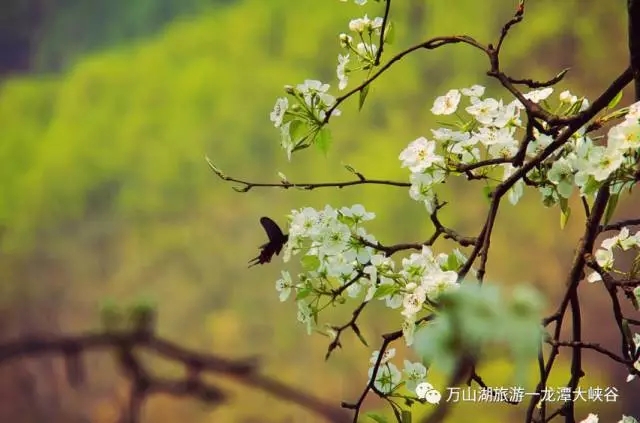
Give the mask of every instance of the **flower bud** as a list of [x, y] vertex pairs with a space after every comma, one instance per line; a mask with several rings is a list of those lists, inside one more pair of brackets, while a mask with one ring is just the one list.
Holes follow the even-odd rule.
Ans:
[[358, 32], [362, 29], [359, 21], [361, 21], [358, 19], [354, 19], [349, 22], [349, 29], [354, 32]]
[[343, 33], [341, 33], [339, 37], [341, 47], [345, 48], [349, 46], [352, 42], [352, 37], [347, 34]]

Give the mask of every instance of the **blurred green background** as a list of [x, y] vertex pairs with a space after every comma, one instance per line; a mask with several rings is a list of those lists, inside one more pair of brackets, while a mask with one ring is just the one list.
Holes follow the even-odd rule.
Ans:
[[[369, 228], [385, 244], [426, 239], [432, 230], [422, 206], [412, 201], [404, 188], [372, 187], [313, 191], [255, 190], [239, 195], [212, 173], [203, 158], [207, 154], [226, 174], [255, 181], [278, 181], [279, 170], [293, 182], [349, 179], [341, 163], [348, 163], [367, 176], [407, 181], [408, 171], [399, 167], [398, 153], [437, 124], [429, 111], [437, 94], [478, 83], [490, 87], [489, 96], [509, 98], [486, 76], [487, 58], [467, 47], [456, 45], [433, 51], [419, 51], [393, 67], [370, 91], [364, 111], [357, 113], [357, 100], [342, 107], [343, 116], [332, 120], [334, 145], [327, 157], [313, 150], [300, 153], [289, 164], [268, 115], [283, 86], [317, 78], [336, 86], [337, 34], [346, 30], [350, 18], [382, 15], [382, 4], [371, 2], [364, 8], [334, 0], [113, 0], [5, 0], [0, 11], [0, 179], [0, 340], [36, 333], [68, 333], [99, 328], [99, 307], [106, 297], [129, 303], [143, 296], [155, 300], [159, 313], [158, 332], [187, 346], [233, 357], [262, 355], [266, 373], [337, 403], [356, 399], [365, 383], [370, 351], [347, 334], [344, 348], [324, 363], [327, 338], [309, 335], [297, 322], [294, 302], [280, 303], [273, 285], [281, 270], [281, 261], [247, 270], [246, 261], [255, 255], [264, 237], [257, 219], [266, 214], [281, 222], [292, 207], [363, 204], [378, 215]], [[547, 80], [566, 67], [572, 68], [561, 87], [593, 99], [627, 66], [625, 5], [593, 0], [529, 1], [524, 22], [513, 29], [504, 47], [503, 68], [513, 76]], [[67, 386], [62, 362], [54, 359], [25, 360], [0, 367], [0, 422], [115, 422], [127, 390], [107, 356], [89, 356], [91, 382], [79, 392]], [[489, 262], [489, 279], [505, 283], [533, 283], [549, 296], [550, 305], [563, 289], [564, 272], [580, 233], [582, 219], [578, 203], [569, 226], [560, 232], [558, 211], [541, 208], [538, 192], [527, 190], [519, 206], [504, 205], [494, 234]], [[387, 55], [435, 35], [469, 34], [482, 42], [494, 41], [501, 27], [514, 13], [517, 0], [449, 1], [406, 0], [392, 4], [397, 36]], [[235, 402], [213, 409], [189, 400], [155, 397], [145, 407], [145, 422], [313, 422], [316, 418], [292, 405], [279, 403], [265, 395], [229, 384]], [[633, 388], [624, 383], [625, 372], [607, 361], [587, 353], [590, 365], [583, 386], [618, 386], [621, 396], [616, 404], [588, 403], [579, 412], [599, 412], [603, 421], [618, 420], [621, 413], [640, 415]], [[476, 234], [486, 208], [479, 185], [456, 182], [447, 186], [442, 222], [469, 236]], [[585, 337], [618, 348], [603, 290], [591, 285], [582, 288]], [[461, 404], [450, 421], [462, 423], [471, 412], [476, 422], [514, 421], [522, 409], [497, 405]], [[362, 329], [375, 350], [381, 332], [398, 329], [399, 316], [376, 307], [363, 315]], [[509, 362], [498, 358], [480, 372], [490, 386], [508, 385]], [[553, 376], [555, 387], [568, 381], [566, 362]], [[343, 323], [350, 313], [347, 309], [325, 316], [332, 323]], [[631, 214], [635, 205], [627, 200], [618, 215]], [[371, 410], [382, 405], [371, 400]]]

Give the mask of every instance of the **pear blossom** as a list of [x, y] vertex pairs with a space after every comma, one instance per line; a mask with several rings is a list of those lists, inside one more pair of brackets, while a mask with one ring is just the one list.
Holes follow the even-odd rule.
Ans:
[[485, 87], [484, 87], [480, 85], [474, 85], [468, 88], [463, 88], [461, 91], [462, 94], [469, 97], [473, 97], [477, 98], [482, 97], [485, 91]]
[[290, 294], [292, 289], [293, 285], [290, 274], [286, 271], [281, 271], [282, 277], [276, 281], [276, 290], [280, 293], [279, 298], [281, 302], [286, 301]]
[[577, 102], [578, 101], [577, 96], [573, 95], [570, 91], [566, 90], [562, 92], [561, 92], [559, 96], [559, 100], [563, 103], [567, 103], [567, 104], [571, 105]]
[[430, 141], [423, 137], [420, 137], [412, 142], [406, 149], [401, 152], [399, 159], [403, 161], [402, 167], [409, 167], [411, 172], [421, 172], [433, 166], [442, 162], [443, 158], [435, 153], [436, 145], [435, 141]]
[[[396, 353], [396, 349], [394, 348], [388, 348], [390, 349], [386, 349], [384, 353], [380, 363], [383, 364], [387, 363], [390, 360], [395, 357]], [[381, 351], [377, 350], [373, 352], [369, 361], [371, 365], [375, 365], [380, 355], [380, 352]]]
[[448, 115], [452, 114], [456, 111], [461, 98], [460, 91], [454, 89], [447, 92], [446, 96], [441, 96], [436, 99], [432, 108], [431, 111], [434, 115]]
[[279, 127], [282, 125], [284, 116], [289, 106], [288, 99], [285, 97], [281, 98], [278, 98], [274, 107], [274, 110], [271, 112], [270, 117], [271, 121], [273, 122], [275, 127]]
[[466, 108], [465, 110], [479, 122], [482, 124], [487, 125], [491, 124], [493, 121], [499, 114], [502, 107], [502, 103], [492, 98], [488, 98], [477, 102]]
[[350, 57], [348, 53], [345, 55], [338, 55], [338, 65], [336, 69], [336, 73], [339, 81], [339, 85], [338, 86], [339, 90], [344, 90], [348, 83], [347, 69], [346, 66], [348, 65]]
[[554, 88], [548, 87], [537, 90], [534, 90], [528, 93], [524, 94], [524, 97], [534, 103], [538, 103], [546, 99], [552, 94]]
[[554, 162], [548, 173], [549, 181], [555, 184], [560, 195], [565, 198], [569, 198], [573, 190], [574, 174], [570, 163], [566, 158], [561, 158]]
[[407, 360], [404, 360], [404, 364], [403, 373], [405, 374], [406, 382], [406, 387], [411, 391], [415, 391], [416, 386], [420, 383], [423, 382], [426, 377], [427, 371], [426, 367], [421, 363], [413, 363]]
[[[375, 377], [374, 387], [381, 392], [387, 394], [393, 391], [400, 383], [402, 379], [402, 375], [396, 366], [392, 363], [386, 363], [379, 367]], [[370, 367], [368, 374], [370, 380], [372, 378], [374, 367]]]
[[599, 421], [599, 419], [597, 415], [590, 413], [585, 419], [580, 422], [581, 423], [598, 423]]

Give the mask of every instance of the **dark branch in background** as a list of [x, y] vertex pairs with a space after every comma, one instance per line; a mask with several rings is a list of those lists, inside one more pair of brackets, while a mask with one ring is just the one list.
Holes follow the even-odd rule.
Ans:
[[[96, 351], [109, 351], [113, 352], [123, 372], [131, 383], [131, 388], [128, 409], [124, 410], [121, 419], [122, 423], [139, 423], [141, 409], [149, 395], [163, 393], [178, 396], [189, 396], [214, 405], [219, 405], [228, 399], [227, 395], [218, 387], [204, 381], [202, 377], [205, 373], [227, 377], [241, 384], [267, 393], [280, 400], [296, 404], [331, 422], [347, 422], [352, 420], [342, 409], [295, 388], [259, 373], [256, 359], [235, 360], [189, 350], [167, 340], [149, 333], [133, 332], [100, 332], [74, 336], [36, 337], [28, 337], [16, 341], [0, 344], [0, 365], [7, 364], [12, 360], [44, 355], [61, 355], [67, 362], [67, 369], [76, 369], [69, 372], [72, 379], [78, 379], [77, 371], [83, 372], [80, 355]], [[182, 364], [186, 371], [186, 378], [172, 380], [156, 377], [145, 369], [137, 355], [139, 351], [147, 351], [168, 360]]]
[[636, 0], [627, 0], [628, 16], [628, 43], [630, 59], [630, 64], [633, 71], [635, 88], [635, 100], [640, 102], [640, 1]]
[[589, 343], [570, 341], [561, 341], [547, 340], [546, 343], [552, 346], [559, 347], [579, 348], [591, 350], [595, 351], [606, 356], [615, 361], [628, 366], [633, 364], [632, 362], [618, 355], [595, 343]]

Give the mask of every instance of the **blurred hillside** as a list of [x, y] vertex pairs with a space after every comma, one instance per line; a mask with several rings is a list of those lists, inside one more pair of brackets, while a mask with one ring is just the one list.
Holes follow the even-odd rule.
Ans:
[[[332, 122], [334, 145], [327, 158], [309, 149], [288, 163], [268, 116], [284, 85], [317, 78], [336, 86], [337, 33], [345, 31], [350, 17], [382, 14], [376, 2], [362, 9], [352, 4], [320, 0], [220, 2], [165, 0], [167, 13], [150, 16], [151, 1], [112, 2], [105, 12], [106, 2], [56, 2], [57, 23], [43, 28], [32, 61], [34, 70], [59, 70], [6, 79], [0, 87], [0, 213], [1, 339], [12, 339], [25, 333], [81, 331], [97, 328], [99, 306], [107, 297], [130, 303], [143, 296], [158, 303], [160, 333], [186, 345], [231, 356], [261, 355], [268, 373], [336, 402], [356, 397], [365, 382], [369, 353], [354, 337], [325, 364], [326, 338], [311, 336], [297, 323], [295, 304], [279, 302], [273, 285], [282, 268], [280, 261], [247, 271], [246, 264], [264, 239], [257, 219], [266, 214], [282, 223], [292, 207], [363, 204], [378, 215], [370, 227], [383, 243], [423, 240], [431, 233], [423, 208], [410, 199], [405, 189], [371, 187], [307, 192], [257, 189], [241, 195], [213, 175], [203, 159], [206, 154], [228, 175], [255, 181], [276, 181], [279, 170], [293, 182], [348, 179], [341, 161], [374, 178], [407, 180], [397, 156], [408, 143], [437, 125], [429, 112], [434, 98], [450, 89], [479, 83], [492, 87], [491, 96], [506, 96], [485, 76], [486, 58], [462, 45], [414, 54], [391, 69], [372, 89], [362, 113], [353, 102], [342, 108], [343, 115]], [[594, 0], [540, 1], [530, 3], [524, 22], [515, 28], [504, 46], [503, 66], [513, 76], [547, 80], [566, 67], [572, 68], [561, 88], [593, 98], [626, 66], [624, 9]], [[69, 389], [61, 376], [60, 363], [53, 360], [27, 361], [0, 368], [0, 422], [113, 422], [113, 409], [122, 399], [122, 382], [112, 377], [113, 369], [105, 357], [92, 357], [91, 384], [80, 393]], [[578, 212], [565, 230], [560, 233], [558, 212], [540, 208], [538, 192], [527, 191], [520, 205], [503, 209], [492, 243], [489, 271], [490, 280], [534, 283], [551, 296], [561, 291], [565, 268], [581, 229]], [[484, 42], [495, 39], [502, 24], [512, 15], [516, 1], [475, 1], [436, 2], [409, 0], [394, 4], [398, 38], [387, 54], [432, 36], [466, 33]], [[148, 404], [145, 417], [151, 422], [314, 421], [307, 413], [233, 386], [242, 405], [210, 410], [188, 401], [157, 398]], [[486, 206], [478, 186], [461, 183], [450, 186], [441, 221], [471, 236], [477, 231]], [[364, 332], [374, 347], [380, 332], [397, 329], [399, 319], [381, 310], [364, 315]], [[507, 383], [504, 362], [490, 363], [484, 377], [494, 386]], [[496, 406], [475, 421], [504, 421], [514, 410]], [[622, 387], [624, 373], [613, 376], [605, 365], [595, 379]], [[609, 322], [586, 316], [587, 335], [597, 336]], [[593, 297], [594, 317], [609, 304]], [[617, 404], [612, 416], [633, 412], [629, 405]], [[348, 319], [348, 310], [335, 314], [334, 324]], [[474, 404], [460, 407], [457, 422]]]

